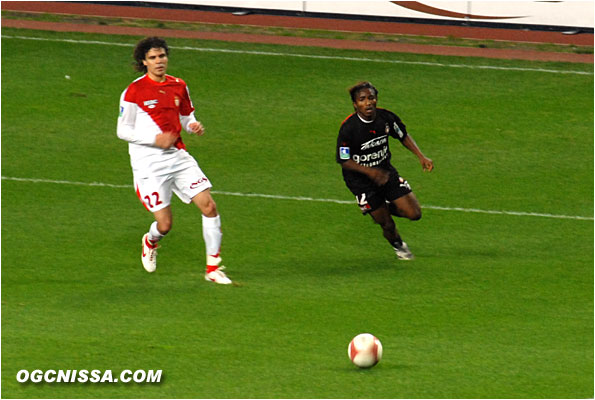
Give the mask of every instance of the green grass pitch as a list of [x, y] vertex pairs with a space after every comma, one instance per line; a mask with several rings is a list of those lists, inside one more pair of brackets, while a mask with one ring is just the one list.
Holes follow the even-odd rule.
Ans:
[[[134, 196], [126, 143], [116, 137], [119, 94], [137, 75], [130, 66], [132, 46], [138, 38], [2, 29], [2, 398], [593, 398], [593, 66], [349, 51], [171, 39], [170, 74], [185, 78], [207, 135], [200, 138], [185, 136], [186, 145], [214, 184], [215, 196], [223, 221], [223, 254], [228, 273], [240, 286], [222, 287], [203, 281], [204, 248], [199, 211], [174, 199], [174, 228], [162, 244], [157, 273], [147, 274], [140, 265], [140, 240], [153, 220]], [[339, 124], [352, 110], [346, 89], [359, 80], [371, 80], [379, 89], [379, 105], [400, 114], [423, 151], [435, 161], [436, 171], [424, 174], [414, 156], [395, 142], [392, 147], [394, 162], [426, 208], [420, 222], [396, 221], [417, 259], [399, 263], [378, 229], [355, 205], [295, 198], [351, 200], [333, 156]], [[17, 383], [16, 373], [23, 369], [164, 370], [160, 384]], [[384, 359], [371, 370], [359, 370], [347, 360], [349, 339], [361, 332], [374, 333], [384, 345]], [[76, 185], [72, 182], [111, 184], [115, 186]], [[19, 35], [52, 40], [24, 40]]]

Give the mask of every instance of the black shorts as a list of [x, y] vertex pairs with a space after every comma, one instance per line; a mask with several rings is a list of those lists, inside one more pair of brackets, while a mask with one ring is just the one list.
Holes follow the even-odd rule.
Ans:
[[394, 172], [390, 174], [389, 182], [382, 186], [371, 186], [360, 193], [356, 194], [356, 199], [361, 211], [365, 215], [379, 208], [388, 202], [391, 202], [412, 192], [411, 188], [407, 181]]

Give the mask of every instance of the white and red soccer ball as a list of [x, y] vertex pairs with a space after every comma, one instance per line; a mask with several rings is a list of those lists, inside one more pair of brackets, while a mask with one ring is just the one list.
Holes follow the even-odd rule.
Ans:
[[377, 364], [381, 359], [383, 350], [381, 342], [373, 335], [368, 333], [363, 333], [354, 337], [349, 344], [348, 353], [350, 360], [357, 366], [361, 368], [369, 368]]

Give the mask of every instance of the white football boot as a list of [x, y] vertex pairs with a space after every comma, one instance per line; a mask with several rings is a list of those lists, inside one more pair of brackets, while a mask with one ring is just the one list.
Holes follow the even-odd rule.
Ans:
[[141, 258], [143, 266], [146, 271], [150, 273], [154, 272], [156, 269], [156, 264], [157, 250], [158, 246], [151, 247], [148, 241], [148, 234], [145, 234], [142, 239], [142, 254]]
[[207, 266], [217, 266], [217, 269], [210, 272], [205, 272], [205, 280], [213, 282], [220, 284], [224, 284], [225, 285], [233, 283], [226, 275], [222, 270], [226, 268], [220, 265], [221, 261], [221, 257], [207, 256]]
[[410, 260], [414, 259], [414, 256], [409, 249], [406, 243], [402, 241], [402, 245], [398, 247], [393, 247], [394, 250], [399, 260]]

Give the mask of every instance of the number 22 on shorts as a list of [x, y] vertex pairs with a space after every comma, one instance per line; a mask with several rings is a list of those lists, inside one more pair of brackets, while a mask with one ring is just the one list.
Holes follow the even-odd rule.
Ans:
[[152, 208], [161, 204], [162, 204], [162, 202], [159, 198], [159, 194], [158, 192], [154, 192], [150, 195], [144, 196], [145, 204], [149, 207], [147, 208]]

